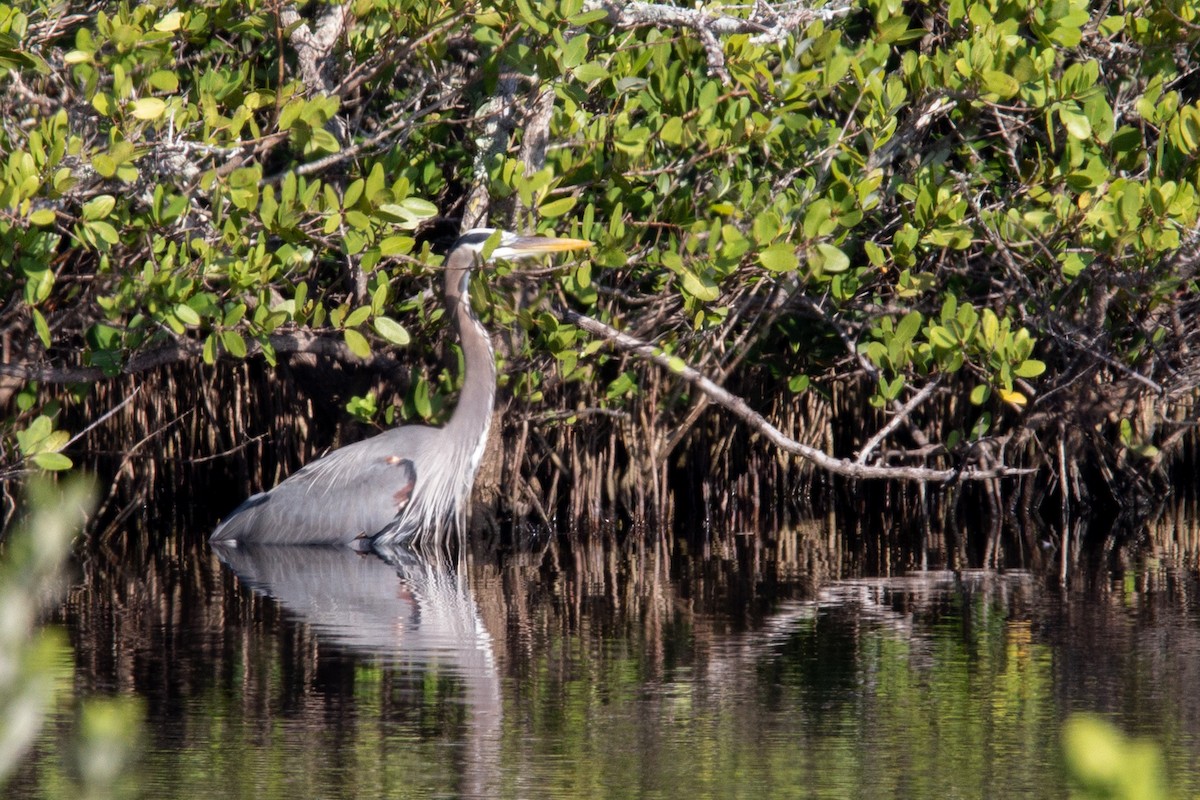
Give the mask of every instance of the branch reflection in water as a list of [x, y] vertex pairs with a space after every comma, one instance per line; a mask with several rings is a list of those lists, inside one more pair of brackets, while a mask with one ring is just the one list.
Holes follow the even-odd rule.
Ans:
[[437, 548], [417, 554], [404, 547], [377, 547], [379, 555], [332, 547], [215, 546], [219, 558], [247, 587], [278, 602], [291, 617], [310, 627], [320, 641], [417, 671], [446, 670], [463, 683], [463, 701], [467, 714], [460, 793], [465, 797], [495, 797], [498, 786], [502, 708], [501, 685], [491, 636], [483, 623], [462, 564], [453, 563]]

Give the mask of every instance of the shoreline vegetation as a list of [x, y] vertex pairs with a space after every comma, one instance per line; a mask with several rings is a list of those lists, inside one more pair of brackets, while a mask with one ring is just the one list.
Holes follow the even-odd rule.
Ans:
[[478, 277], [473, 292], [501, 357], [501, 402], [475, 500], [485, 530], [511, 519], [559, 529], [699, 517], [718, 527], [866, 495], [929, 515], [987, 516], [983, 531], [1030, 520], [1064, 532], [1099, 510], [1137, 526], [1177, 493], [1193, 492], [1200, 371], [1200, 298], [1196, 276], [1200, 86], [1190, 77], [1199, 28], [1193, 3], [1129, 2], [1096, 10], [1081, 0], [955, 0], [918, 8], [895, 0], [686, 8], [651, 3], [547, 0], [455, 8], [411, 1], [300, 6], [226, 2], [75, 8], [46, 2], [0, 7], [0, 241], [5, 267], [0, 277], [0, 472], [11, 517], [13, 485], [29, 473], [93, 469], [112, 482], [97, 517], [110, 527], [136, 511], [157, 485], [172, 490], [213, 459], [241, 492], [269, 486], [321, 451], [398, 423], [445, 421], [461, 379], [460, 360], [435, 292], [441, 250], [459, 228], [482, 224], [586, 238], [597, 244], [590, 256], [553, 270], [500, 268]]

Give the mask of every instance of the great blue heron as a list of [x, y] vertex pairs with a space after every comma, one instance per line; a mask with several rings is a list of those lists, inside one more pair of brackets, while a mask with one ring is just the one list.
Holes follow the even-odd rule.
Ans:
[[[489, 336], [471, 308], [468, 290], [472, 270], [483, 261], [483, 251], [496, 232], [490, 229], [474, 229], [460, 236], [445, 259], [445, 306], [460, 335], [466, 372], [457, 408], [443, 428], [415, 425], [400, 427], [338, 449], [309, 464], [271, 490], [250, 497], [213, 531], [210, 541], [297, 545], [374, 543], [389, 545], [427, 536], [439, 541], [452, 530], [463, 531], [471, 489], [482, 457], [492, 415], [496, 384], [495, 359]], [[501, 231], [487, 260], [513, 260], [590, 247], [590, 241], [527, 236]]]

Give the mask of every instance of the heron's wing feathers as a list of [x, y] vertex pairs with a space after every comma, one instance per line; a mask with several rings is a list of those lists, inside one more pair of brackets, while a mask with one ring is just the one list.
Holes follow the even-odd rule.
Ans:
[[348, 544], [361, 535], [372, 535], [389, 524], [409, 504], [416, 485], [416, 471], [412, 460], [403, 456], [395, 437], [384, 434], [335, 451], [308, 465], [270, 491], [252, 496], [212, 533], [211, 540], [264, 544]]

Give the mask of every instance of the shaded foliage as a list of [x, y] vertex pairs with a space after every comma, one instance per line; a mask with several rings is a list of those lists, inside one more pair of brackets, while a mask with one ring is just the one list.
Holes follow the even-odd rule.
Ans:
[[97, 384], [185, 361], [215, 366], [260, 355], [269, 363], [381, 359], [393, 384], [346, 398], [345, 416], [372, 425], [444, 419], [461, 373], [437, 357], [445, 329], [439, 302], [425, 291], [437, 266], [438, 218], [561, 231], [597, 242], [591, 258], [518, 284], [489, 275], [477, 287], [493, 328], [503, 331], [509, 421], [482, 482], [494, 502], [519, 513], [594, 518], [621, 509], [669, 511], [671, 491], [695, 464], [716, 464], [725, 483], [744, 479], [747, 461], [729, 460], [729, 422], [706, 422], [706, 398], [562, 321], [566, 306], [630, 332], [742, 394], [796, 438], [857, 462], [944, 468], [1006, 464], [1046, 469], [1063, 498], [1098, 489], [1122, 502], [1166, 480], [1158, 465], [1194, 428], [1200, 347], [1194, 265], [1200, 108], [1191, 69], [1197, 37], [1195, 3], [1126, 3], [1094, 10], [1081, 0], [958, 0], [930, 5], [874, 0], [815, 9], [780, 3], [770, 26], [743, 7], [714, 6], [687, 22], [662, 18], [651, 4], [589, 5], [580, 0], [451, 4], [363, 2], [305, 7], [213, 2], [161, 6], [33, 4], [0, 7], [1, 150], [0, 233], [5, 471], [68, 469], [81, 419], [117, 405]]

